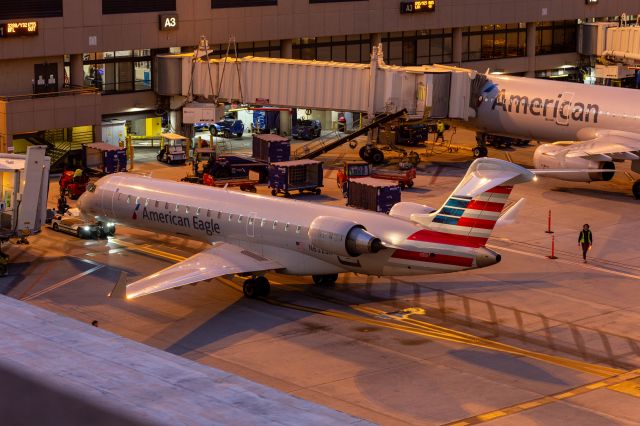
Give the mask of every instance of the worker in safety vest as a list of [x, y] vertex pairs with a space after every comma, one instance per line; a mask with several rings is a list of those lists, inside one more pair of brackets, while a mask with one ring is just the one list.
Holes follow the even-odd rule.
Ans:
[[445, 141], [444, 136], [445, 126], [442, 120], [438, 120], [436, 126], [436, 137], [434, 142], [437, 142], [440, 138], [444, 144]]
[[587, 253], [592, 247], [593, 240], [592, 233], [588, 224], [584, 224], [582, 230], [579, 235], [578, 241], [578, 245], [582, 248], [583, 258], [584, 263], [587, 263], [586, 257]]
[[83, 170], [81, 168], [77, 168], [74, 173], [73, 176], [73, 181], [76, 182], [80, 182], [82, 179], [83, 174]]

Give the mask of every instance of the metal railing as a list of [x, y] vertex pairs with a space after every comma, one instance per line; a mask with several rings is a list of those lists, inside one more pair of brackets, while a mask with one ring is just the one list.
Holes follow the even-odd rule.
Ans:
[[100, 91], [96, 88], [92, 87], [72, 87], [72, 88], [56, 92], [36, 93], [30, 94], [14, 95], [4, 96], [0, 96], [0, 101], [8, 102], [24, 100], [30, 100], [44, 98], [65, 96], [86, 95], [88, 94], [99, 95]]

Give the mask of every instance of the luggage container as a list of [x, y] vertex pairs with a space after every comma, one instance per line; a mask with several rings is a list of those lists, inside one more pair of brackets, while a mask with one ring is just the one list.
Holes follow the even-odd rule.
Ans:
[[348, 186], [347, 205], [362, 209], [380, 212], [388, 213], [395, 204], [401, 201], [401, 190], [399, 185], [395, 184], [391, 184], [386, 180], [366, 177], [350, 181]]
[[84, 168], [99, 174], [108, 174], [127, 171], [127, 163], [126, 148], [122, 148], [103, 142], [98, 142], [83, 145], [83, 160]]
[[290, 146], [290, 139], [274, 134], [253, 134], [253, 158], [265, 162], [271, 163], [288, 161], [290, 158], [291, 147]]
[[305, 191], [310, 191], [318, 195], [322, 192], [320, 188], [323, 186], [323, 171], [322, 162], [313, 160], [294, 160], [290, 161], [272, 163], [269, 167], [269, 187], [272, 188], [271, 194], [275, 196], [279, 193], [283, 193], [285, 197], [290, 197], [290, 191], [298, 190], [301, 193]]

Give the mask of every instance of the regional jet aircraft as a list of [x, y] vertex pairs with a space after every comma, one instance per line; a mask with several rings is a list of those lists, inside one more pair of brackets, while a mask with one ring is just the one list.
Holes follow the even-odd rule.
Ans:
[[[263, 273], [271, 271], [294, 275], [311, 275], [316, 284], [335, 282], [339, 273], [352, 272], [371, 275], [388, 276], [435, 274], [490, 266], [500, 261], [501, 256], [485, 246], [515, 184], [526, 182], [534, 177], [532, 172], [517, 165], [497, 159], [481, 158], [473, 163], [460, 183], [442, 207], [436, 210], [417, 203], [403, 202], [396, 204], [388, 215], [345, 208], [239, 192], [187, 183], [169, 181], [122, 173], [102, 177], [79, 198], [81, 214], [153, 232], [182, 236], [212, 244], [209, 248], [183, 261], [114, 291], [133, 298], [229, 274], [243, 274], [251, 277], [244, 282], [243, 291], [247, 297], [265, 296], [269, 291], [269, 283]], [[500, 220], [512, 212], [512, 208]]]
[[[486, 134], [553, 142], [538, 147], [534, 154], [534, 166], [540, 170], [535, 173], [558, 179], [583, 182], [611, 180], [615, 169], [614, 162], [631, 160], [631, 169], [640, 174], [640, 91], [636, 90], [497, 75], [487, 75], [488, 80], [476, 104], [476, 117], [467, 123], [461, 123], [476, 129], [481, 140]], [[640, 200], [640, 180], [636, 180], [633, 186], [633, 195]]]

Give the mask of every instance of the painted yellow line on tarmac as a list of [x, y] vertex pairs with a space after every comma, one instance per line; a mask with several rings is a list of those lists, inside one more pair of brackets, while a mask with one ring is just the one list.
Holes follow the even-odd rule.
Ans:
[[559, 393], [546, 396], [522, 403], [507, 407], [448, 423], [446, 426], [467, 426], [481, 423], [507, 416], [519, 413], [535, 408], [567, 399], [590, 392], [597, 389], [605, 387], [613, 390], [617, 387], [626, 385], [632, 382], [640, 381], [640, 370], [634, 370], [610, 377], [597, 382], [579, 386], [570, 390]]
[[109, 241], [131, 250], [140, 252], [154, 256], [178, 262], [182, 261], [186, 259], [186, 257], [166, 252], [159, 249], [152, 248], [147, 244], [143, 244], [143, 245], [131, 243], [118, 239], [113, 238]]

